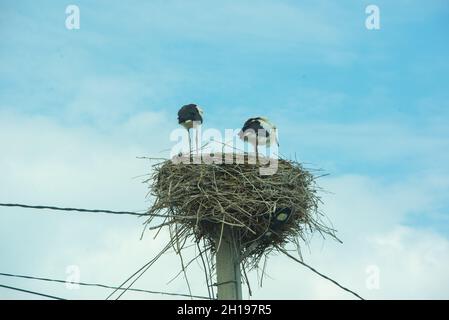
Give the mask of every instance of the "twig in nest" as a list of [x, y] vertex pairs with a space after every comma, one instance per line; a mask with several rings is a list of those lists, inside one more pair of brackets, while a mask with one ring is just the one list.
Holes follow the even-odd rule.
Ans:
[[[265, 256], [265, 261], [262, 270], [262, 278], [266, 276], [265, 267], [267, 255], [276, 249], [284, 247], [288, 243], [295, 243], [300, 250], [299, 241], [307, 243], [312, 234], [316, 233], [336, 239], [335, 230], [318, 209], [321, 200], [317, 192], [321, 190], [316, 183], [316, 178], [310, 170], [306, 170], [300, 163], [278, 158], [278, 168], [275, 174], [268, 176], [260, 176], [259, 166], [251, 163], [189, 164], [164, 160], [153, 165], [151, 176], [144, 182], [149, 184], [150, 190], [149, 194], [156, 200], [148, 211], [148, 215], [161, 215], [166, 217], [162, 223], [150, 229], [175, 226], [174, 233], [176, 252], [181, 255], [185, 242], [189, 239], [194, 242], [202, 241], [216, 253], [221, 245], [225, 226], [230, 228], [242, 253], [241, 264], [245, 268], [258, 270], [259, 263]], [[277, 213], [289, 212], [288, 219], [278, 224]], [[182, 273], [186, 276], [185, 272], [190, 262], [186, 266], [181, 256]], [[214, 154], [217, 159], [226, 159], [227, 154]], [[251, 156], [243, 154], [239, 157], [247, 161]], [[206, 255], [207, 265], [213, 264], [211, 258]], [[212, 278], [213, 266], [209, 271], [209, 278]], [[148, 218], [147, 223], [152, 221]]]

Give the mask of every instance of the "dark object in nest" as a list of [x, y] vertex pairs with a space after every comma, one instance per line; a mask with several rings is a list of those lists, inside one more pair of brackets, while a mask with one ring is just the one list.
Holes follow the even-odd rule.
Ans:
[[210, 243], [214, 244], [225, 226], [229, 226], [234, 236], [240, 244], [245, 259], [252, 258], [256, 260], [273, 249], [289, 242], [299, 244], [298, 239], [307, 240], [314, 231], [334, 237], [334, 231], [321, 222], [322, 214], [317, 210], [320, 199], [317, 193], [318, 188], [315, 182], [315, 177], [298, 162], [279, 159], [277, 171], [274, 175], [260, 176], [259, 165], [245, 163], [241, 164], [184, 164], [169, 160], [154, 165], [152, 176], [146, 182], [150, 183], [150, 194], [155, 197], [154, 205], [149, 209], [148, 214], [167, 214], [167, 219], [162, 225], [176, 225], [176, 230], [184, 230], [182, 238], [193, 237], [198, 241], [203, 238]]

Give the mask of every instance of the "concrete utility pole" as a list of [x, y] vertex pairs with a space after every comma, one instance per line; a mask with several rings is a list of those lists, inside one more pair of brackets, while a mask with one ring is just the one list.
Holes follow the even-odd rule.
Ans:
[[225, 226], [223, 232], [223, 236], [220, 243], [219, 235], [215, 245], [221, 244], [217, 250], [216, 259], [217, 282], [218, 296], [218, 300], [242, 300], [241, 272], [240, 267], [240, 245], [234, 237], [233, 238], [232, 232], [229, 226]]

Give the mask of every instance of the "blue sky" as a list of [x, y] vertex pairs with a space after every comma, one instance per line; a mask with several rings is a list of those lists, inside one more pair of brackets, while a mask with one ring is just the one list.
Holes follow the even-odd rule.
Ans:
[[[432, 297], [448, 297], [449, 291], [438, 286], [442, 276], [448, 285], [449, 278], [437, 273], [449, 266], [448, 248], [449, 226], [449, 102], [448, 58], [449, 5], [447, 1], [335, 1], [315, 1], [251, 1], [129, 1], [75, 1], [81, 12], [81, 30], [66, 30], [65, 9], [69, 3], [61, 1], [0, 1], [0, 144], [1, 202], [26, 202], [136, 210], [144, 208], [145, 187], [131, 177], [148, 172], [148, 164], [134, 158], [138, 155], [164, 155], [170, 146], [169, 133], [176, 128], [176, 112], [181, 105], [192, 102], [200, 104], [205, 110], [205, 128], [239, 128], [246, 118], [257, 115], [267, 115], [279, 128], [282, 153], [323, 169], [332, 175], [322, 183], [333, 194], [324, 207], [347, 242], [337, 248], [326, 242], [326, 253], [312, 252], [311, 261], [324, 268], [333, 256], [374, 248], [354, 259], [354, 272], [359, 272], [361, 281], [351, 284], [363, 291], [363, 273], [367, 262], [381, 265], [392, 288], [364, 293], [373, 297], [418, 297], [424, 289]], [[135, 221], [105, 221], [103, 217], [66, 217], [0, 209], [1, 269], [64, 276], [65, 264], [86, 264], [92, 269], [108, 262], [85, 263], [108, 251], [109, 236], [137, 234]], [[308, 298], [345, 297], [324, 284], [311, 281], [309, 290], [281, 292], [275, 281], [256, 292], [256, 297], [267, 297]], [[430, 270], [435, 273], [435, 282], [422, 280], [415, 294], [398, 290], [399, 265], [405, 261], [426, 261], [433, 251], [437, 262], [423, 265], [422, 273], [410, 268], [410, 277], [420, 277]], [[365, 9], [368, 4], [379, 5], [381, 17], [381, 30], [367, 30]], [[402, 251], [391, 254], [399, 260], [395, 266], [389, 266], [386, 257], [391, 247]], [[134, 260], [123, 252], [131, 265], [116, 272], [132, 273]], [[335, 276], [345, 279], [347, 266], [342, 265]], [[48, 252], [64, 252], [63, 257], [52, 257]], [[93, 297], [84, 291], [72, 297]], [[22, 237], [11, 230], [25, 228]], [[29, 240], [30, 246], [21, 244], [21, 237]], [[34, 226], [53, 231], [43, 234]], [[349, 244], [360, 240], [364, 248]], [[25, 267], [31, 262], [36, 265], [33, 271]], [[284, 262], [274, 261], [274, 271]], [[104, 281], [119, 281], [111, 276]], [[92, 277], [101, 277], [90, 269]], [[13, 293], [0, 291], [0, 296]]]

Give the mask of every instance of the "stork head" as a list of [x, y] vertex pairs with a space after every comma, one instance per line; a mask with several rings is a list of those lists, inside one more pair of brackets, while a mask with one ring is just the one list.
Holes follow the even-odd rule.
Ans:
[[203, 116], [203, 112], [204, 113], [202, 108], [200, 106], [196, 105], [195, 106], [197, 109], [200, 115]]
[[266, 117], [258, 117], [258, 119], [260, 122], [262, 126], [272, 129], [276, 129], [276, 126]]

